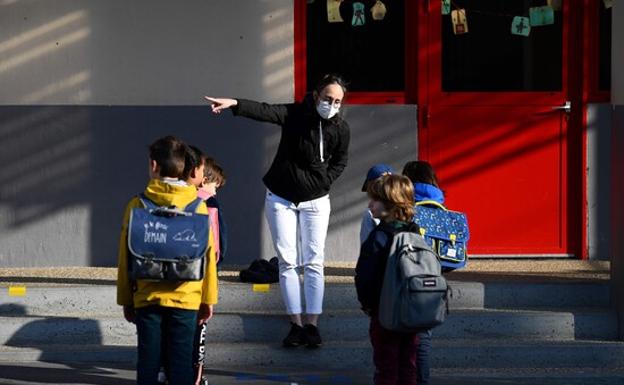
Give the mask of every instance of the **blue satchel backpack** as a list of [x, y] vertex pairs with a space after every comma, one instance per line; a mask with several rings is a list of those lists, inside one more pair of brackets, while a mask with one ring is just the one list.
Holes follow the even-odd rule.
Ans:
[[199, 198], [189, 204], [182, 210], [172, 207], [160, 207], [142, 194], [138, 196], [143, 206], [132, 209], [128, 226], [129, 272], [130, 280], [177, 281], [195, 281], [203, 279], [205, 268], [205, 255], [208, 248], [209, 224], [208, 215], [194, 213], [201, 202]]
[[419, 225], [421, 234], [429, 246], [438, 254], [442, 268], [446, 271], [464, 267], [467, 261], [467, 243], [470, 237], [467, 219], [464, 213], [448, 210], [445, 206], [435, 201], [427, 200], [416, 203], [414, 221]]

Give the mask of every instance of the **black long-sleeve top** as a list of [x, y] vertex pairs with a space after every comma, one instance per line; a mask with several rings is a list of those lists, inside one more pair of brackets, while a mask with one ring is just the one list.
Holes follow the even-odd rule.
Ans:
[[[241, 99], [237, 99], [238, 104], [232, 108], [234, 115], [247, 117], [255, 120], [273, 123], [281, 126], [282, 130], [279, 146], [272, 164], [263, 179], [266, 186], [273, 193], [294, 203], [312, 200], [328, 194], [332, 183], [340, 176], [347, 164], [350, 135], [349, 126], [338, 114], [330, 119], [322, 119], [317, 113], [312, 99], [309, 95], [303, 102], [288, 104], [270, 104]], [[319, 145], [321, 136], [323, 145]]]
[[407, 231], [419, 233], [419, 226], [412, 222], [409, 223], [398, 221], [387, 222], [381, 221], [379, 225], [371, 232], [366, 240], [361, 246], [360, 254], [357, 263], [355, 271], [355, 284], [359, 302], [361, 303], [362, 309], [369, 311], [373, 314], [377, 314], [386, 267], [394, 235], [399, 232]]

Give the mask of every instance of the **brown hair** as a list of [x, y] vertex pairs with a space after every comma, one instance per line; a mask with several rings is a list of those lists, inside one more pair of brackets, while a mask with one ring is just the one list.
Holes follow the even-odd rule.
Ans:
[[195, 146], [189, 145], [187, 153], [185, 159], [185, 167], [183, 173], [183, 179], [186, 180], [192, 175], [197, 168], [204, 164], [204, 156], [201, 150]]
[[390, 217], [394, 219], [406, 222], [411, 222], [414, 215], [414, 203], [413, 198], [414, 192], [412, 183], [406, 176], [388, 174], [374, 180], [369, 185], [367, 191], [369, 198], [382, 202]]
[[187, 144], [173, 136], [169, 135], [158, 139], [149, 146], [149, 156], [151, 160], [155, 161], [159, 168], [159, 175], [162, 177], [169, 177], [173, 178], [184, 179], [184, 174], [185, 162], [188, 150]]
[[432, 166], [428, 162], [424, 161], [411, 161], [406, 163], [403, 169], [402, 174], [406, 176], [414, 183], [427, 183], [439, 188], [438, 181]]
[[216, 182], [219, 187], [223, 187], [226, 183], [226, 177], [223, 169], [216, 162], [213, 158], [206, 156], [202, 156], [204, 164], [204, 173], [205, 181], [209, 183], [212, 182]]

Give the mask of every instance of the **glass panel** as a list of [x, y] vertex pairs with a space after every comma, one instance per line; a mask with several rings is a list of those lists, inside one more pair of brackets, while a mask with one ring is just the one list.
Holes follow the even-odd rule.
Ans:
[[[328, 22], [328, 0], [308, 0], [307, 9], [307, 86], [310, 91], [325, 73], [339, 73], [349, 82], [349, 90], [363, 92], [404, 91], [405, 4], [404, 0], [382, 0], [386, 12], [383, 20], [374, 20], [371, 11], [375, 5], [376, 1], [356, 1], [348, 0], [337, 2], [342, 22]], [[362, 18], [354, 17], [354, 8], [363, 10]]]
[[599, 70], [598, 89], [601, 91], [609, 91], [611, 88], [611, 50], [612, 34], [611, 30], [612, 26], [612, 8], [606, 9], [602, 1], [598, 1], [598, 6], [600, 7], [599, 16], [599, 32], [598, 36], [599, 42]]
[[554, 24], [532, 27], [528, 37], [511, 34], [512, 19], [516, 16], [529, 17], [529, 7], [545, 5], [546, 1], [510, 0], [452, 0], [453, 8], [465, 8], [469, 33], [454, 35], [451, 15], [442, 15], [442, 91], [471, 91], [484, 92], [517, 91], [560, 91], [562, 87], [562, 47], [563, 35], [562, 11], [554, 11]]

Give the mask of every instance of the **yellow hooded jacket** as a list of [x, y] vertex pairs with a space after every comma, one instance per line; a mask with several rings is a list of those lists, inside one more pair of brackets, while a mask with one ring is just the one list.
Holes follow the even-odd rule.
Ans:
[[[117, 304], [124, 306], [132, 306], [139, 308], [154, 305], [192, 310], [198, 310], [201, 304], [213, 305], [217, 303], [218, 295], [216, 257], [212, 230], [209, 231], [209, 242], [207, 254], [206, 272], [202, 281], [177, 282], [162, 281], [158, 282], [138, 280], [136, 284], [136, 290], [133, 294], [132, 286], [128, 272], [128, 248], [127, 244], [128, 228], [130, 213], [133, 208], [143, 207], [136, 196], [128, 204], [125, 211], [119, 245], [118, 262], [117, 295]], [[197, 198], [196, 188], [192, 186], [185, 186], [170, 184], [159, 180], [151, 179], [146, 188], [144, 194], [157, 205], [166, 206], [174, 205], [178, 208], [182, 209]], [[200, 214], [209, 214], [206, 205], [202, 202], [195, 211]]]

